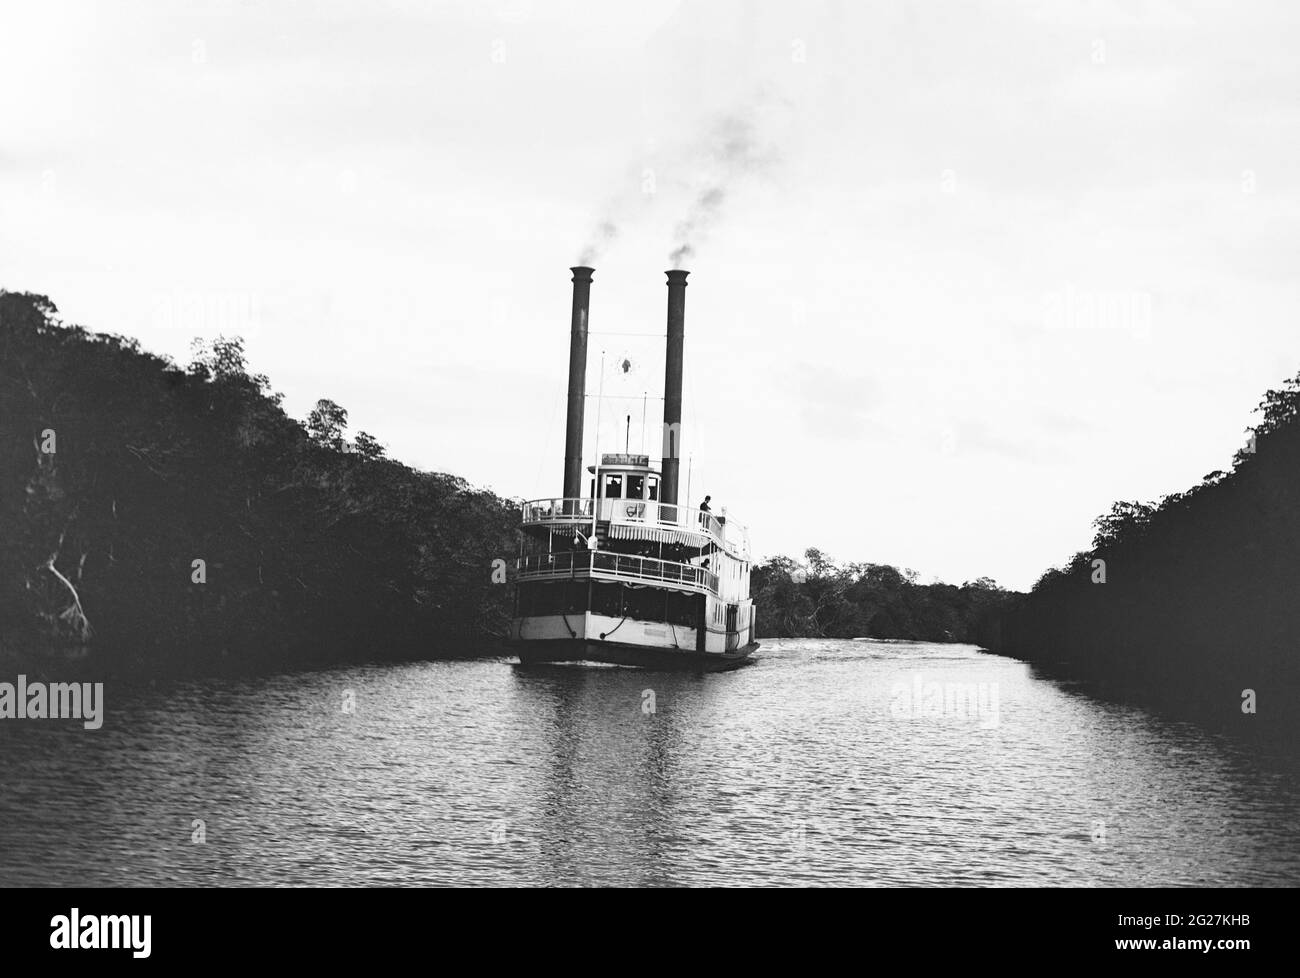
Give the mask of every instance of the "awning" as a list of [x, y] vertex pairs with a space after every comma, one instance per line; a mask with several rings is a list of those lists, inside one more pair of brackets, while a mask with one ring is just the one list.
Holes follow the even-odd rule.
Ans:
[[707, 538], [704, 534], [647, 525], [612, 523], [609, 528], [609, 537], [615, 539], [652, 541], [679, 544], [696, 548], [707, 546]]

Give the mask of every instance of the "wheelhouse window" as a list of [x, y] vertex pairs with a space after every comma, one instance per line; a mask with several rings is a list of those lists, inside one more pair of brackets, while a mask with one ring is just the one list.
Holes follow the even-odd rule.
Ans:
[[657, 476], [650, 476], [647, 478], [648, 490], [646, 498], [653, 501], [657, 501], [658, 497], [658, 493], [659, 481]]
[[604, 476], [602, 494], [604, 498], [615, 499], [622, 498], [622, 490], [623, 476], [619, 474]]
[[627, 498], [638, 500], [642, 499], [644, 494], [644, 477], [637, 475], [627, 475]]

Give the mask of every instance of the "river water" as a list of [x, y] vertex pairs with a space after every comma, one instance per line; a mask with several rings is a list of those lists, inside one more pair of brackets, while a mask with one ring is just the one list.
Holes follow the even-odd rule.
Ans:
[[239, 680], [107, 684], [103, 728], [88, 732], [76, 721], [0, 720], [0, 883], [40, 885], [737, 885], [1300, 885], [1300, 764], [1242, 739], [1092, 697], [1078, 687], [1038, 676], [1031, 667], [960, 645], [872, 641], [768, 640], [752, 667], [705, 677], [572, 665], [521, 667], [499, 659], [368, 666]]

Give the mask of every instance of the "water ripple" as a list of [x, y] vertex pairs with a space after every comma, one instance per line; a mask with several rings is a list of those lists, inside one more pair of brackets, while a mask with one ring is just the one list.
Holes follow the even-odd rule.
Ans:
[[[0, 722], [0, 883], [15, 885], [958, 885], [1296, 885], [1300, 880], [1300, 775], [1294, 762], [1189, 725], [1090, 697], [1074, 685], [1037, 677], [1025, 666], [968, 647], [908, 642], [775, 641], [766, 644], [759, 664], [735, 673], [703, 677], [579, 667], [519, 667], [498, 659], [376, 666], [254, 679], [108, 686], [103, 730], [50, 721]], [[927, 710], [921, 695], [953, 689], [951, 711]]]

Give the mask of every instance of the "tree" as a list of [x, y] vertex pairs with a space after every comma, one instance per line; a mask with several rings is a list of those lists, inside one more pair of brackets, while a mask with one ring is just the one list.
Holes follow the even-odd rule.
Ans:
[[195, 338], [191, 344], [193, 355], [190, 367], [191, 372], [197, 375], [222, 380], [228, 380], [247, 376], [247, 363], [243, 339], [239, 337], [226, 337], [222, 335], [208, 344], [200, 338]]
[[365, 431], [359, 431], [354, 440], [354, 452], [359, 455], [369, 460], [377, 460], [385, 457], [385, 449], [375, 438]]
[[1097, 531], [1093, 543], [1094, 549], [1100, 549], [1122, 543], [1135, 538], [1150, 521], [1157, 508], [1154, 503], [1144, 503], [1136, 501], [1122, 501], [1114, 503], [1110, 512], [1096, 519], [1093, 524]]
[[343, 435], [347, 427], [348, 411], [330, 399], [320, 399], [309, 415], [307, 429], [312, 439], [319, 444], [337, 451], [342, 451], [344, 447]]

